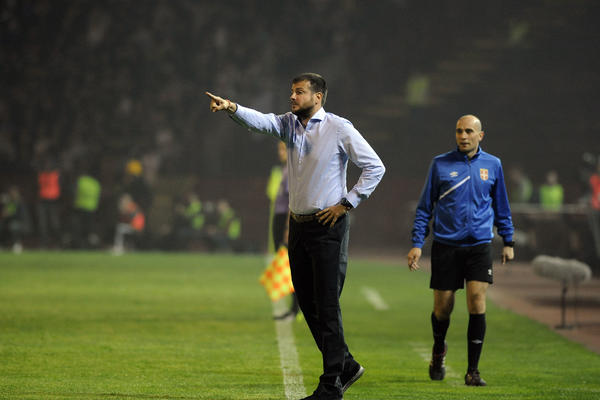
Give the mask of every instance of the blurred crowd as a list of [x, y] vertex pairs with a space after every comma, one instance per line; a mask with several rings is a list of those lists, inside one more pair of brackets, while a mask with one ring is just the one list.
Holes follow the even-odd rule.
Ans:
[[600, 260], [600, 156], [587, 152], [582, 155], [579, 170], [579, 182], [569, 182], [569, 187], [573, 188], [579, 186], [576, 191], [582, 194], [580, 198], [570, 203], [565, 203], [565, 189], [557, 171], [552, 169], [547, 171], [542, 182], [534, 182], [520, 166], [511, 166], [507, 172], [507, 183], [515, 227], [515, 238], [525, 259], [531, 258], [537, 254], [548, 254], [584, 260], [597, 267], [597, 260]]
[[[257, 238], [262, 228], [256, 215], [263, 199], [239, 194], [240, 188], [214, 191], [201, 181], [225, 185], [235, 176], [240, 186], [266, 174], [274, 160], [264, 142], [272, 139], [230, 132], [233, 128], [208, 114], [203, 92], [209, 89], [264, 111], [285, 112], [290, 77], [310, 66], [325, 74], [332, 89], [327, 108], [357, 122], [389, 168], [377, 198], [384, 204], [409, 203], [417, 193], [410, 191], [415, 172], [434, 151], [432, 137], [444, 133], [448, 122], [474, 103], [495, 128], [486, 141], [509, 162], [525, 161], [511, 179], [513, 202], [557, 209], [590, 191], [588, 180], [573, 190], [573, 174], [566, 169], [572, 157], [544, 161], [547, 150], [537, 142], [562, 143], [567, 152], [597, 133], [593, 108], [598, 91], [589, 82], [597, 70], [593, 49], [595, 2], [583, 2], [573, 5], [547, 1], [537, 3], [456, 1], [435, 3], [400, 0], [383, 0], [376, 3], [351, 0], [309, 0], [305, 2], [272, 2], [236, 0], [222, 3], [191, 0], [133, 1], [0, 0], [0, 192], [2, 196], [2, 247], [18, 250], [23, 247], [112, 248], [117, 253], [130, 246], [141, 248], [254, 248], [235, 235], [241, 231], [241, 214], [246, 220], [245, 231]], [[357, 243], [397, 246], [399, 229], [378, 208], [371, 218], [363, 220]], [[520, 147], [505, 139], [516, 125], [531, 132], [519, 137]], [[576, 142], [557, 139], [567, 128], [580, 138]], [[487, 21], [474, 32], [464, 18]], [[557, 172], [541, 178], [541, 171], [553, 165]], [[573, 125], [563, 115], [573, 115], [580, 125]], [[312, 17], [299, 20], [309, 9]], [[524, 113], [522, 104], [534, 105]]]
[[[28, 168], [41, 155], [54, 154], [65, 171], [73, 169], [78, 158], [104, 158], [103, 167], [108, 166], [107, 153], [115, 160], [129, 156], [144, 157], [144, 168], [163, 173], [193, 173], [206, 176], [225, 173], [260, 174], [269, 168], [269, 161], [256, 162], [246, 147], [236, 146], [235, 136], [223, 134], [223, 126], [207, 116], [202, 94], [207, 89], [244, 101], [251, 99], [256, 108], [285, 111], [289, 80], [312, 57], [322, 71], [337, 71], [327, 78], [337, 95], [329, 101], [350, 113], [356, 111], [349, 104], [363, 105], [357, 98], [378, 98], [383, 87], [404, 87], [411, 76], [420, 76], [417, 68], [429, 70], [471, 31], [454, 20], [461, 19], [461, 10], [475, 10], [481, 18], [495, 15], [498, 7], [492, 4], [480, 6], [466, 0], [428, 8], [416, 2], [387, 1], [379, 8], [353, 1], [310, 0], [308, 6], [318, 15], [336, 15], [325, 23], [318, 18], [306, 18], [296, 31], [289, 29], [305, 11], [307, 4], [300, 2], [233, 1], [226, 3], [187, 0], [139, 2], [128, 0], [91, 1], [3, 0], [0, 4], [0, 42], [2, 57], [3, 92], [0, 97], [0, 166], [4, 168]], [[411, 29], [410, 24], [436, 19], [436, 31], [427, 36]], [[389, 36], [391, 27], [401, 40], [372, 40], [376, 37]], [[306, 51], [297, 51], [301, 40], [311, 41]], [[237, 167], [242, 164], [248, 165], [247, 172]], [[453, 35], [440, 34], [451, 28]]]
[[201, 201], [196, 193], [190, 193], [172, 204], [170, 224], [158, 232], [149, 232], [146, 228], [153, 202], [153, 193], [151, 187], [144, 178], [142, 163], [136, 159], [130, 159], [124, 165], [123, 173], [117, 185], [112, 188], [110, 195], [105, 195], [103, 185], [96, 168], [83, 163], [78, 168], [78, 174], [66, 175], [51, 158], [46, 158], [37, 171], [36, 199], [26, 199], [18, 183], [1, 188], [0, 199], [0, 247], [20, 253], [25, 247], [47, 249], [109, 249], [117, 255], [133, 249], [228, 251], [243, 251], [241, 240], [241, 219], [225, 198], [214, 201]]

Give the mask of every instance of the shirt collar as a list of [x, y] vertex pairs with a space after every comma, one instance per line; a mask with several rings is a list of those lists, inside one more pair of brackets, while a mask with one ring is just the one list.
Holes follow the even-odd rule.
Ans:
[[326, 113], [323, 107], [322, 107], [312, 116], [311, 120], [315, 120], [322, 121], [325, 117]]
[[[325, 119], [326, 113], [323, 107], [321, 107], [311, 118], [309, 121], [309, 123], [312, 121], [321, 121]], [[295, 120], [297, 124], [300, 124], [300, 120], [295, 114], [294, 116]]]

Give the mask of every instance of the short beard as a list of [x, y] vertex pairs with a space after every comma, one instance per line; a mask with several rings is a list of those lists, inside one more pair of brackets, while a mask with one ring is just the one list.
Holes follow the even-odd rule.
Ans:
[[292, 113], [296, 115], [300, 120], [304, 120], [309, 118], [313, 113], [313, 107], [309, 107], [311, 108], [301, 108], [295, 111], [292, 111]]

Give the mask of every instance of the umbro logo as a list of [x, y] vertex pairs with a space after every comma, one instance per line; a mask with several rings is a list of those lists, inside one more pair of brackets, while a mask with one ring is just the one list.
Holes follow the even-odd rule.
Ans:
[[458, 172], [457, 171], [453, 171], [450, 173], [450, 177], [456, 177], [458, 176]]

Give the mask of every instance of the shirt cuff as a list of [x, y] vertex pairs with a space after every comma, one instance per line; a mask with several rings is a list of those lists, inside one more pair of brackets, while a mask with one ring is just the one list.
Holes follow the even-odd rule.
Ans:
[[357, 193], [353, 191], [351, 191], [347, 193], [346, 198], [349, 203], [352, 204], [353, 208], [355, 208], [360, 204], [361, 200], [361, 199]]
[[227, 113], [229, 117], [233, 119], [235, 121], [240, 121], [240, 114], [244, 113], [243, 112], [243, 109], [245, 109], [245, 107], [241, 106], [238, 104], [237, 103], [236, 111], [232, 113]]

